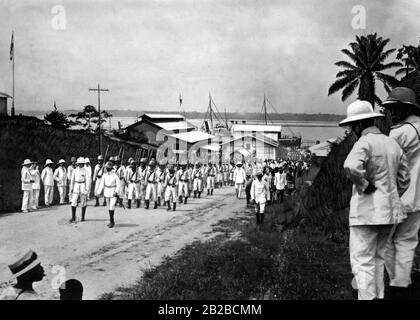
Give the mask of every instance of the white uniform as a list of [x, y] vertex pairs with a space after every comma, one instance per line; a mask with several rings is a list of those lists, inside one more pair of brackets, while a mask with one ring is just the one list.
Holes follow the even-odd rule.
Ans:
[[[354, 145], [344, 163], [344, 167], [353, 184], [353, 190], [350, 205], [349, 221], [350, 229], [350, 258], [352, 270], [357, 284], [359, 299], [364, 300], [384, 297], [384, 262], [385, 248], [392, 231], [392, 225], [403, 221], [406, 217], [402, 209], [402, 204], [399, 197], [399, 193], [407, 189], [409, 184], [409, 175], [407, 161], [401, 149], [393, 139], [380, 133], [379, 129], [375, 127], [370, 127], [363, 130], [361, 137]], [[371, 194], [364, 193], [369, 184], [373, 184], [377, 189]]]
[[57, 168], [54, 173], [54, 179], [56, 182], [60, 197], [60, 204], [64, 204], [65, 202], [65, 198], [67, 183], [67, 173], [65, 167], [61, 167], [61, 166]]
[[126, 172], [124, 166], [119, 166], [121, 167], [117, 168], [116, 173], [118, 177], [120, 180], [119, 188], [117, 191], [118, 194], [120, 199], [123, 199], [125, 194], [126, 194]]
[[89, 184], [88, 175], [85, 168], [75, 167], [77, 168], [73, 170], [70, 183], [70, 188], [72, 196], [71, 202], [71, 206], [76, 207], [79, 196], [80, 198], [80, 202], [82, 207], [87, 207], [87, 197], [89, 188]]
[[31, 198], [32, 206], [31, 204], [32, 209], [37, 209], [39, 206], [39, 198], [41, 186], [41, 178], [40, 173], [38, 168], [34, 169], [31, 169], [30, 171], [32, 178], [32, 179], [34, 182], [32, 184], [32, 194]]
[[107, 173], [106, 169], [100, 181], [99, 190], [98, 190], [100, 194], [103, 194], [106, 201], [108, 205], [108, 207], [110, 211], [114, 211], [115, 210], [115, 206], [117, 199], [118, 191], [120, 188], [120, 183], [121, 185], [120, 179], [116, 173], [112, 170], [108, 172]]
[[90, 165], [89, 164], [85, 164], [85, 168], [87, 173], [87, 178], [89, 181], [88, 200], [89, 198], [90, 200], [91, 194], [92, 178], [92, 169]]
[[[76, 167], [74, 167], [71, 165], [69, 166], [68, 166], [67, 170], [67, 174], [68, 186], [70, 185], [72, 173]], [[72, 197], [71, 191], [69, 187], [69, 201], [71, 201]]]
[[145, 178], [148, 168], [146, 166], [143, 170], [140, 166], [137, 170], [138, 180], [137, 186], [138, 190], [138, 198], [136, 198], [141, 200], [145, 198], [146, 187], [146, 183]]
[[[95, 182], [95, 186], [94, 193], [95, 197], [100, 197], [103, 195], [98, 191], [100, 191], [99, 186], [100, 186], [102, 177], [105, 169], [103, 163], [102, 165], [96, 164], [94, 170], [93, 178], [93, 182]], [[87, 170], [86, 173], [88, 176]]]
[[163, 171], [159, 168], [157, 171], [157, 177], [158, 181], [157, 188], [157, 196], [161, 198], [162, 199], [164, 198], [165, 186], [164, 184], [165, 180], [166, 172], [164, 169]]
[[246, 179], [246, 175], [245, 170], [241, 167], [237, 167], [234, 171], [233, 178], [235, 185], [236, 190], [237, 188], [237, 195], [240, 200], [242, 189]]
[[32, 191], [32, 176], [28, 167], [23, 166], [21, 172], [21, 189], [23, 192], [22, 205], [21, 209], [23, 210], [21, 211], [27, 211], [30, 207], [31, 203]]
[[[390, 286], [407, 287], [411, 284], [411, 273], [415, 250], [418, 243], [418, 234], [420, 226], [420, 135], [420, 117], [412, 115], [403, 121], [403, 123], [392, 128], [390, 135], [399, 144], [407, 158], [410, 172], [410, 184], [406, 192], [402, 195], [401, 199], [403, 206], [403, 210], [407, 213], [408, 218], [396, 227], [395, 231], [387, 246], [385, 263], [390, 279]], [[413, 124], [403, 124], [407, 122]]]
[[215, 179], [216, 171], [214, 166], [213, 165], [210, 169], [210, 166], [207, 170], [207, 189], [210, 190], [214, 189]]
[[45, 167], [42, 171], [41, 175], [41, 179], [43, 183], [44, 187], [44, 199], [45, 205], [49, 205], [52, 204], [53, 200], [54, 186], [54, 176], [52, 168], [48, 167]]
[[[257, 205], [255, 208], [256, 212], [259, 213], [264, 213], [265, 207], [267, 200], [270, 200], [270, 193], [268, 183], [262, 178], [260, 182], [258, 179], [254, 179], [251, 186], [251, 201], [254, 200], [256, 201]], [[259, 212], [258, 211], [259, 208]]]
[[175, 174], [171, 175], [168, 173], [165, 177], [165, 183], [164, 181], [165, 189], [165, 201], [167, 202], [172, 200], [173, 203], [177, 202], [176, 201], [177, 196], [176, 192], [177, 184], [177, 178]]
[[201, 169], [202, 168], [196, 168], [192, 171], [193, 183], [193, 191], [196, 192], [202, 192], [203, 188], [202, 184], [203, 180], [203, 173]]
[[151, 196], [153, 199], [153, 201], [157, 202], [157, 188], [158, 180], [159, 178], [157, 174], [156, 169], [153, 170], [149, 169], [145, 176], [145, 182], [147, 183], [146, 187], [145, 200], [150, 200]]
[[138, 180], [138, 175], [137, 170], [132, 168], [133, 167], [127, 167], [125, 174], [126, 174], [125, 178], [127, 182], [127, 199], [130, 200], [134, 200], [139, 198], [139, 183], [135, 182]]
[[188, 197], [188, 182], [189, 178], [188, 171], [186, 170], [181, 169], [177, 172], [178, 190], [178, 195], [179, 197], [183, 196]]

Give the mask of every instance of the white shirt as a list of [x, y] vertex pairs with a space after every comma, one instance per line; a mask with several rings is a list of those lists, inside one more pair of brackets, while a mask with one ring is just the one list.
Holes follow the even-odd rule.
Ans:
[[121, 182], [117, 174], [112, 170], [108, 172], [105, 169], [105, 173], [103, 175], [99, 185], [99, 193], [104, 193], [104, 197], [112, 198], [119, 188], [120, 190], [120, 186]]
[[287, 182], [286, 179], [286, 174], [283, 170], [283, 173], [278, 172], [275, 174], [274, 183], [277, 190], [284, 190]]
[[70, 185], [70, 190], [74, 193], [76, 193], [87, 194], [89, 189], [90, 184], [90, 180], [88, 178], [88, 174], [85, 168], [76, 167], [73, 171], [72, 174]]
[[[401, 149], [394, 139], [382, 134], [377, 127], [370, 127], [363, 130], [362, 135], [353, 147], [344, 163], [344, 168], [348, 176], [353, 183], [353, 190], [350, 202], [350, 209], [349, 220], [350, 226], [361, 225], [379, 225], [394, 224], [402, 222], [406, 217], [402, 209], [402, 203], [399, 197], [399, 192], [405, 191], [409, 185], [409, 171], [406, 158]], [[369, 183], [374, 184], [377, 189], [373, 193], [369, 194], [364, 193]]]
[[406, 192], [402, 195], [401, 200], [403, 204], [405, 212], [413, 212], [420, 211], [420, 140], [417, 134], [418, 131], [420, 135], [420, 117], [412, 115], [402, 122], [408, 122], [413, 124], [417, 131], [409, 124], [400, 124], [393, 127], [389, 136], [396, 140], [399, 145], [402, 149], [407, 159], [410, 173], [410, 184]]
[[29, 168], [23, 166], [21, 172], [21, 190], [26, 191], [31, 190], [33, 189], [31, 179], [32, 181], [32, 177]]
[[239, 184], [241, 184], [245, 182], [246, 176], [245, 170], [241, 167], [235, 169], [233, 177], [234, 183]]
[[44, 185], [47, 186], [54, 186], [54, 176], [52, 168], [48, 167], [45, 167], [42, 171], [41, 175], [41, 179]]
[[30, 172], [32, 176], [32, 180], [34, 180], [34, 182], [32, 184], [32, 189], [37, 190], [39, 190], [41, 187], [40, 180], [41, 182], [41, 178], [38, 167], [35, 169], [31, 169]]
[[260, 182], [258, 179], [254, 179], [251, 186], [251, 200], [255, 200], [258, 203], [264, 203], [268, 200], [270, 200], [270, 195], [268, 183], [263, 179], [262, 178]]
[[65, 168], [63, 167], [59, 167], [55, 170], [54, 175], [54, 179], [57, 183], [57, 186], [66, 186], [67, 184], [67, 173]]

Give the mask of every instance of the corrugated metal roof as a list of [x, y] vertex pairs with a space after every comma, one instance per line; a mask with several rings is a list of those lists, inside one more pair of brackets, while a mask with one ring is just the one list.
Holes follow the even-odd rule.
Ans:
[[0, 97], [4, 97], [11, 98], [13, 97], [7, 94], [8, 93], [0, 92], [0, 93]]
[[180, 130], [194, 129], [196, 128], [194, 125], [187, 121], [178, 121], [174, 122], [159, 122], [157, 123], [153, 122], [154, 124], [155, 125], [160, 127], [165, 130], [169, 131]]
[[177, 114], [165, 114], [155, 113], [157, 114], [151, 113], [146, 113], [141, 116], [146, 116], [152, 119], [157, 119], [161, 118], [170, 119], [180, 119], [185, 120], [185, 118], [183, 115]]
[[168, 135], [170, 136], [177, 139], [185, 141], [189, 143], [193, 143], [209, 139], [212, 139], [216, 137], [214, 136], [201, 131], [193, 130], [195, 131], [186, 132], [175, 134]]
[[199, 148], [206, 150], [214, 151], [218, 151], [220, 150], [220, 146], [217, 144], [211, 144], [209, 145], [202, 146]]
[[[254, 136], [250, 134], [242, 136], [244, 139], [249, 138], [253, 138], [255, 139], [271, 145], [275, 147], [278, 147], [278, 143], [272, 139], [264, 136], [262, 140], [261, 137], [257, 136]], [[228, 141], [222, 143], [223, 145], [226, 144], [230, 143], [237, 140], [242, 140], [242, 137], [237, 137], [235, 140], [235, 138]]]
[[278, 125], [263, 125], [243, 124], [234, 124], [232, 127], [232, 132], [236, 132], [241, 131], [250, 132], [254, 131], [259, 132], [268, 132], [266, 133], [273, 132], [281, 132], [282, 127]]

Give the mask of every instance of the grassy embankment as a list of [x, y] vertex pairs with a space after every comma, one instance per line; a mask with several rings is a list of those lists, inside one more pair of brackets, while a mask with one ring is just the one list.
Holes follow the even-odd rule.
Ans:
[[[0, 123], [0, 212], [14, 211], [20, 209], [21, 201], [21, 184], [20, 180], [21, 164], [24, 159], [38, 160], [41, 171], [47, 158], [51, 158], [56, 164], [61, 157], [66, 160], [68, 165], [72, 156], [78, 156], [89, 157], [91, 162], [92, 168], [95, 164], [97, 155], [97, 136], [82, 131], [66, 130], [57, 129], [45, 124], [41, 120], [30, 117], [18, 117], [14, 118], [6, 117], [1, 117]], [[106, 136], [102, 142], [105, 147], [109, 145], [109, 155], [113, 155], [117, 154], [121, 145], [125, 150], [125, 159], [135, 154], [135, 148], [127, 144], [121, 144], [112, 140], [111, 142]], [[55, 188], [55, 195], [54, 199], [57, 204], [58, 201], [58, 190]], [[43, 203], [43, 189], [41, 189], [40, 202], [42, 206]]]
[[[268, 207], [263, 228], [256, 228], [253, 210], [247, 210], [248, 219], [226, 221], [216, 227], [219, 231], [223, 231], [222, 235], [206, 242], [196, 242], [186, 247], [173, 257], [168, 257], [161, 265], [145, 270], [144, 274], [133, 286], [119, 289], [115, 292], [103, 295], [102, 299], [352, 299], [351, 281], [352, 277], [348, 256], [347, 213], [345, 208], [350, 196], [351, 188], [342, 171], [341, 165], [354, 140], [349, 137], [341, 145], [334, 147], [328, 159], [323, 162], [319, 172], [310, 187], [303, 185], [295, 195], [287, 198], [283, 205], [273, 205]], [[239, 231], [242, 236], [232, 238]]]

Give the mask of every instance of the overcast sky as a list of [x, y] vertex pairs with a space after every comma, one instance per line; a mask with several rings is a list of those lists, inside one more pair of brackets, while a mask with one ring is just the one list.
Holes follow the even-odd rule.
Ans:
[[[16, 110], [45, 110], [51, 108], [55, 99], [60, 109], [76, 109], [88, 104], [97, 105], [96, 94], [87, 91], [99, 83], [111, 92], [102, 94], [102, 107], [110, 109], [146, 109], [179, 111], [178, 96], [181, 91], [185, 111], [206, 111], [209, 91], [219, 109], [230, 111], [261, 111], [264, 92], [280, 112], [334, 113], [345, 114], [346, 104], [342, 103], [339, 94], [328, 97], [327, 91], [338, 70], [333, 63], [344, 58], [340, 51], [359, 34], [375, 32], [391, 40], [390, 47], [399, 47], [403, 44], [419, 44], [420, 0], [358, 0], [354, 1], [322, 0], [267, 1], [235, 0], [201, 1], [183, 0], [135, 1], [85, 0], [57, 1], [1, 0], [0, 5], [0, 90], [12, 94], [12, 65], [9, 59], [10, 38], [13, 29], [15, 41]], [[367, 13], [365, 30], [352, 29], [352, 7], [363, 4]], [[57, 4], [65, 8], [66, 25], [64, 30], [53, 29], [52, 21], [56, 15], [51, 11]]]

